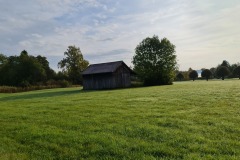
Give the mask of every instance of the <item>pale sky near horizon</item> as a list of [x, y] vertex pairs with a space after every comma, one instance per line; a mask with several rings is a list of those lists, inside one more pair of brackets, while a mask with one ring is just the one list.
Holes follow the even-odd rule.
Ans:
[[98, 63], [122, 60], [132, 67], [131, 63], [135, 48], [144, 38], [156, 35], [161, 39], [165, 37], [171, 41], [176, 47], [176, 53], [180, 70], [186, 70], [190, 67], [197, 70], [197, 69], [214, 67], [226, 59], [230, 64], [240, 62], [240, 0], [174, 0], [20, 0], [0, 0], [0, 52], [8, 56], [13, 55], [18, 55], [23, 50], [27, 50], [29, 54], [46, 56], [52, 68], [56, 70], [58, 62], [64, 57], [63, 54], [69, 45], [74, 45], [80, 48], [85, 58], [91, 63]]

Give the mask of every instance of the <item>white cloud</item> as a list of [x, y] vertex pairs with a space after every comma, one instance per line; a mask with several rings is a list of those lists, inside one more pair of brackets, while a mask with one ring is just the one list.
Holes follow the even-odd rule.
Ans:
[[10, 1], [1, 2], [0, 9], [1, 16], [0, 37], [0, 52], [7, 54], [19, 54], [24, 48], [31, 54], [43, 54], [44, 56], [53, 57], [52, 61], [64, 56], [62, 55], [69, 45], [75, 45], [80, 47], [85, 57], [88, 57], [91, 63], [97, 63], [97, 61], [110, 61], [123, 59], [130, 65], [134, 50], [136, 46], [140, 41], [148, 36], [158, 35], [160, 38], [167, 37], [176, 47], [180, 68], [184, 70], [190, 67], [198, 69], [204, 67], [209, 67], [214, 66], [219, 63], [224, 59], [228, 60], [231, 64], [238, 61], [240, 34], [240, 21], [236, 21], [240, 18], [240, 2], [235, 0], [220, 2], [216, 0], [210, 1], [205, 0], [201, 1], [179, 0], [162, 1], [164, 0], [155, 1], [135, 0], [131, 1], [123, 0], [119, 1], [101, 0], [44, 0], [30, 1], [31, 0], [20, 1], [12, 0]]

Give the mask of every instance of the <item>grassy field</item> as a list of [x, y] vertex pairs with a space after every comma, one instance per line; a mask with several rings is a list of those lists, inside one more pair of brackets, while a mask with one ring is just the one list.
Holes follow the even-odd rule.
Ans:
[[111, 159], [229, 159], [240, 159], [240, 80], [227, 80], [225, 81], [213, 81], [177, 82], [173, 84], [175, 85], [103, 91], [82, 91], [81, 88], [55, 89], [12, 94], [0, 94], [0, 159]]

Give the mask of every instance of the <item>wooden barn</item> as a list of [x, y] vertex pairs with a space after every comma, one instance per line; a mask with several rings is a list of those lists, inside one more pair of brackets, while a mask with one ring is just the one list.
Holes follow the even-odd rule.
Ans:
[[130, 81], [131, 75], [135, 73], [122, 61], [115, 61], [117, 62], [112, 62], [96, 64], [93, 64], [87, 67], [85, 71], [84, 70], [82, 74], [83, 78], [83, 89], [86, 90], [95, 90], [106, 89], [121, 88], [130, 87], [131, 85], [131, 79]]

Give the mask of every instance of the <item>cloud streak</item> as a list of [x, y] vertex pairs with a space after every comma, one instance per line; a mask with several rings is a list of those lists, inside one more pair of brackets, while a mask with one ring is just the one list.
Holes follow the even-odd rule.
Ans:
[[219, 63], [225, 59], [232, 63], [239, 62], [238, 55], [240, 51], [239, 43], [240, 39], [240, 22], [236, 20], [240, 18], [240, 2], [233, 0], [229, 2], [225, 1], [220, 2], [216, 0], [209, 1], [171, 0], [167, 1], [159, 0], [135, 0], [131, 1], [123, 0], [119, 1], [101, 0], [38, 0], [34, 1], [28, 0], [22, 1], [13, 0], [1, 2], [0, 9], [1, 16], [0, 35], [0, 52], [8, 55], [19, 54], [24, 48], [31, 54], [41, 54], [51, 58], [51, 66], [56, 69], [57, 60], [63, 58], [63, 54], [69, 45], [75, 45], [79, 47], [86, 58], [92, 63], [111, 61], [124, 60], [127, 64], [131, 65], [131, 60], [134, 54], [135, 47], [145, 38], [149, 36], [157, 35], [161, 38], [166, 37], [176, 46], [177, 55], [180, 69], [185, 70], [191, 67], [196, 69], [212, 67]]

